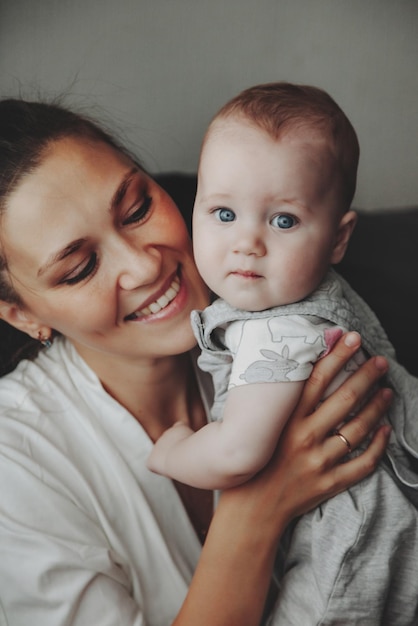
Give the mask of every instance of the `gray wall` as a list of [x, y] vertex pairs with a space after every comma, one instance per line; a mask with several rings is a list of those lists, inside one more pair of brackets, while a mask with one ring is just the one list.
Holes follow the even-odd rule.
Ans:
[[345, 110], [358, 131], [362, 152], [356, 205], [368, 208], [418, 204], [418, 0], [0, 0], [0, 95], [49, 96], [64, 92], [70, 93], [69, 102], [114, 122], [152, 171], [192, 171], [196, 169], [200, 140], [210, 117], [223, 102], [242, 88], [260, 82], [282, 79], [319, 85], [329, 91]]

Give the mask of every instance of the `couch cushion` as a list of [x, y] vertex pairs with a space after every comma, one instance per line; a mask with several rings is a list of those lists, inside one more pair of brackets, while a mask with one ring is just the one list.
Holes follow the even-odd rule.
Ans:
[[416, 278], [418, 274], [418, 206], [405, 209], [397, 209], [368, 212], [359, 212], [359, 218], [346, 255], [342, 262], [336, 269], [341, 272], [376, 313], [397, 351], [398, 360], [414, 375], [418, 375], [418, 326], [416, 327], [418, 304], [418, 286]]

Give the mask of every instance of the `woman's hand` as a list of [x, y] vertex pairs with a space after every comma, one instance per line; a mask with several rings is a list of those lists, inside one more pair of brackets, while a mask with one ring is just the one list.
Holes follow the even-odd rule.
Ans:
[[[375, 469], [386, 448], [390, 432], [390, 426], [378, 426], [391, 401], [392, 393], [389, 389], [378, 389], [355, 417], [339, 428], [340, 437], [332, 433], [370, 394], [378, 381], [387, 372], [388, 364], [384, 357], [372, 357], [338, 389], [322, 403], [318, 405], [325, 390], [342, 368], [360, 347], [361, 341], [359, 334], [351, 332], [343, 336], [328, 356], [317, 362], [306, 384], [300, 400], [281, 437], [274, 457], [264, 472], [255, 479], [261, 483], [274, 477], [281, 494], [281, 501], [276, 504], [280, 509], [280, 515], [287, 514], [290, 519], [309, 510], [364, 478]], [[371, 435], [372, 439], [367, 449], [349, 460], [345, 458], [350, 449], [354, 450]]]

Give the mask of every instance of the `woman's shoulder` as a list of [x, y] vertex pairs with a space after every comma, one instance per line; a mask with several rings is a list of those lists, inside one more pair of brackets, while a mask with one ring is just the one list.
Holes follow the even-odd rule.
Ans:
[[[0, 464], [7, 468], [2, 477], [16, 480], [20, 472], [26, 470], [32, 476], [38, 476], [42, 483], [53, 485], [59, 490], [64, 489], [63, 485], [77, 484], [85, 479], [78, 477], [81, 465], [86, 467], [86, 475], [90, 475], [92, 462], [97, 464], [97, 455], [101, 458], [124, 451], [125, 443], [133, 439], [132, 433], [135, 429], [126, 418], [126, 410], [108, 395], [97, 378], [80, 357], [68, 340], [56, 337], [51, 348], [42, 350], [35, 359], [22, 361], [15, 369], [0, 380]], [[109, 437], [111, 427], [113, 436]]]
[[32, 358], [24, 358], [10, 371], [0, 378], [0, 392], [2, 394], [12, 386], [16, 388], [20, 386], [28, 388], [41, 386], [45, 380], [54, 379], [54, 374], [58, 370], [66, 368], [66, 363], [71, 357], [72, 350], [67, 340], [61, 337], [57, 337], [50, 348], [43, 348], [37, 355]]
[[111, 441], [114, 448], [123, 440], [123, 448], [137, 435], [143, 445], [150, 445], [149, 441], [135, 419], [129, 414], [127, 410], [107, 393], [97, 376], [79, 355], [69, 340], [62, 337], [57, 337], [50, 348], [42, 350], [35, 359], [22, 361], [14, 370], [0, 379], [0, 455], [2, 445], [18, 449], [31, 456], [41, 458], [45, 445], [67, 452], [78, 454], [87, 441], [95, 441], [102, 436], [104, 441], [112, 431]]
[[57, 337], [50, 349], [44, 349], [33, 359], [23, 359], [12, 371], [0, 378], [0, 430], [4, 433], [6, 417], [13, 417], [13, 423], [22, 422], [35, 423], [38, 415], [42, 415], [44, 420], [63, 411], [67, 408], [76, 406], [83, 389], [87, 383], [89, 371], [68, 341], [63, 338]]

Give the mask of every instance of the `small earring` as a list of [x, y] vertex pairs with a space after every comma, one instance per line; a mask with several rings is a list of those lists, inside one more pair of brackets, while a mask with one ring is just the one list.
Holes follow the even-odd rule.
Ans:
[[39, 340], [43, 347], [47, 348], [47, 349], [51, 347], [52, 346], [52, 342], [50, 338], [45, 338], [42, 333], [42, 331], [39, 331], [38, 334], [37, 339]]

